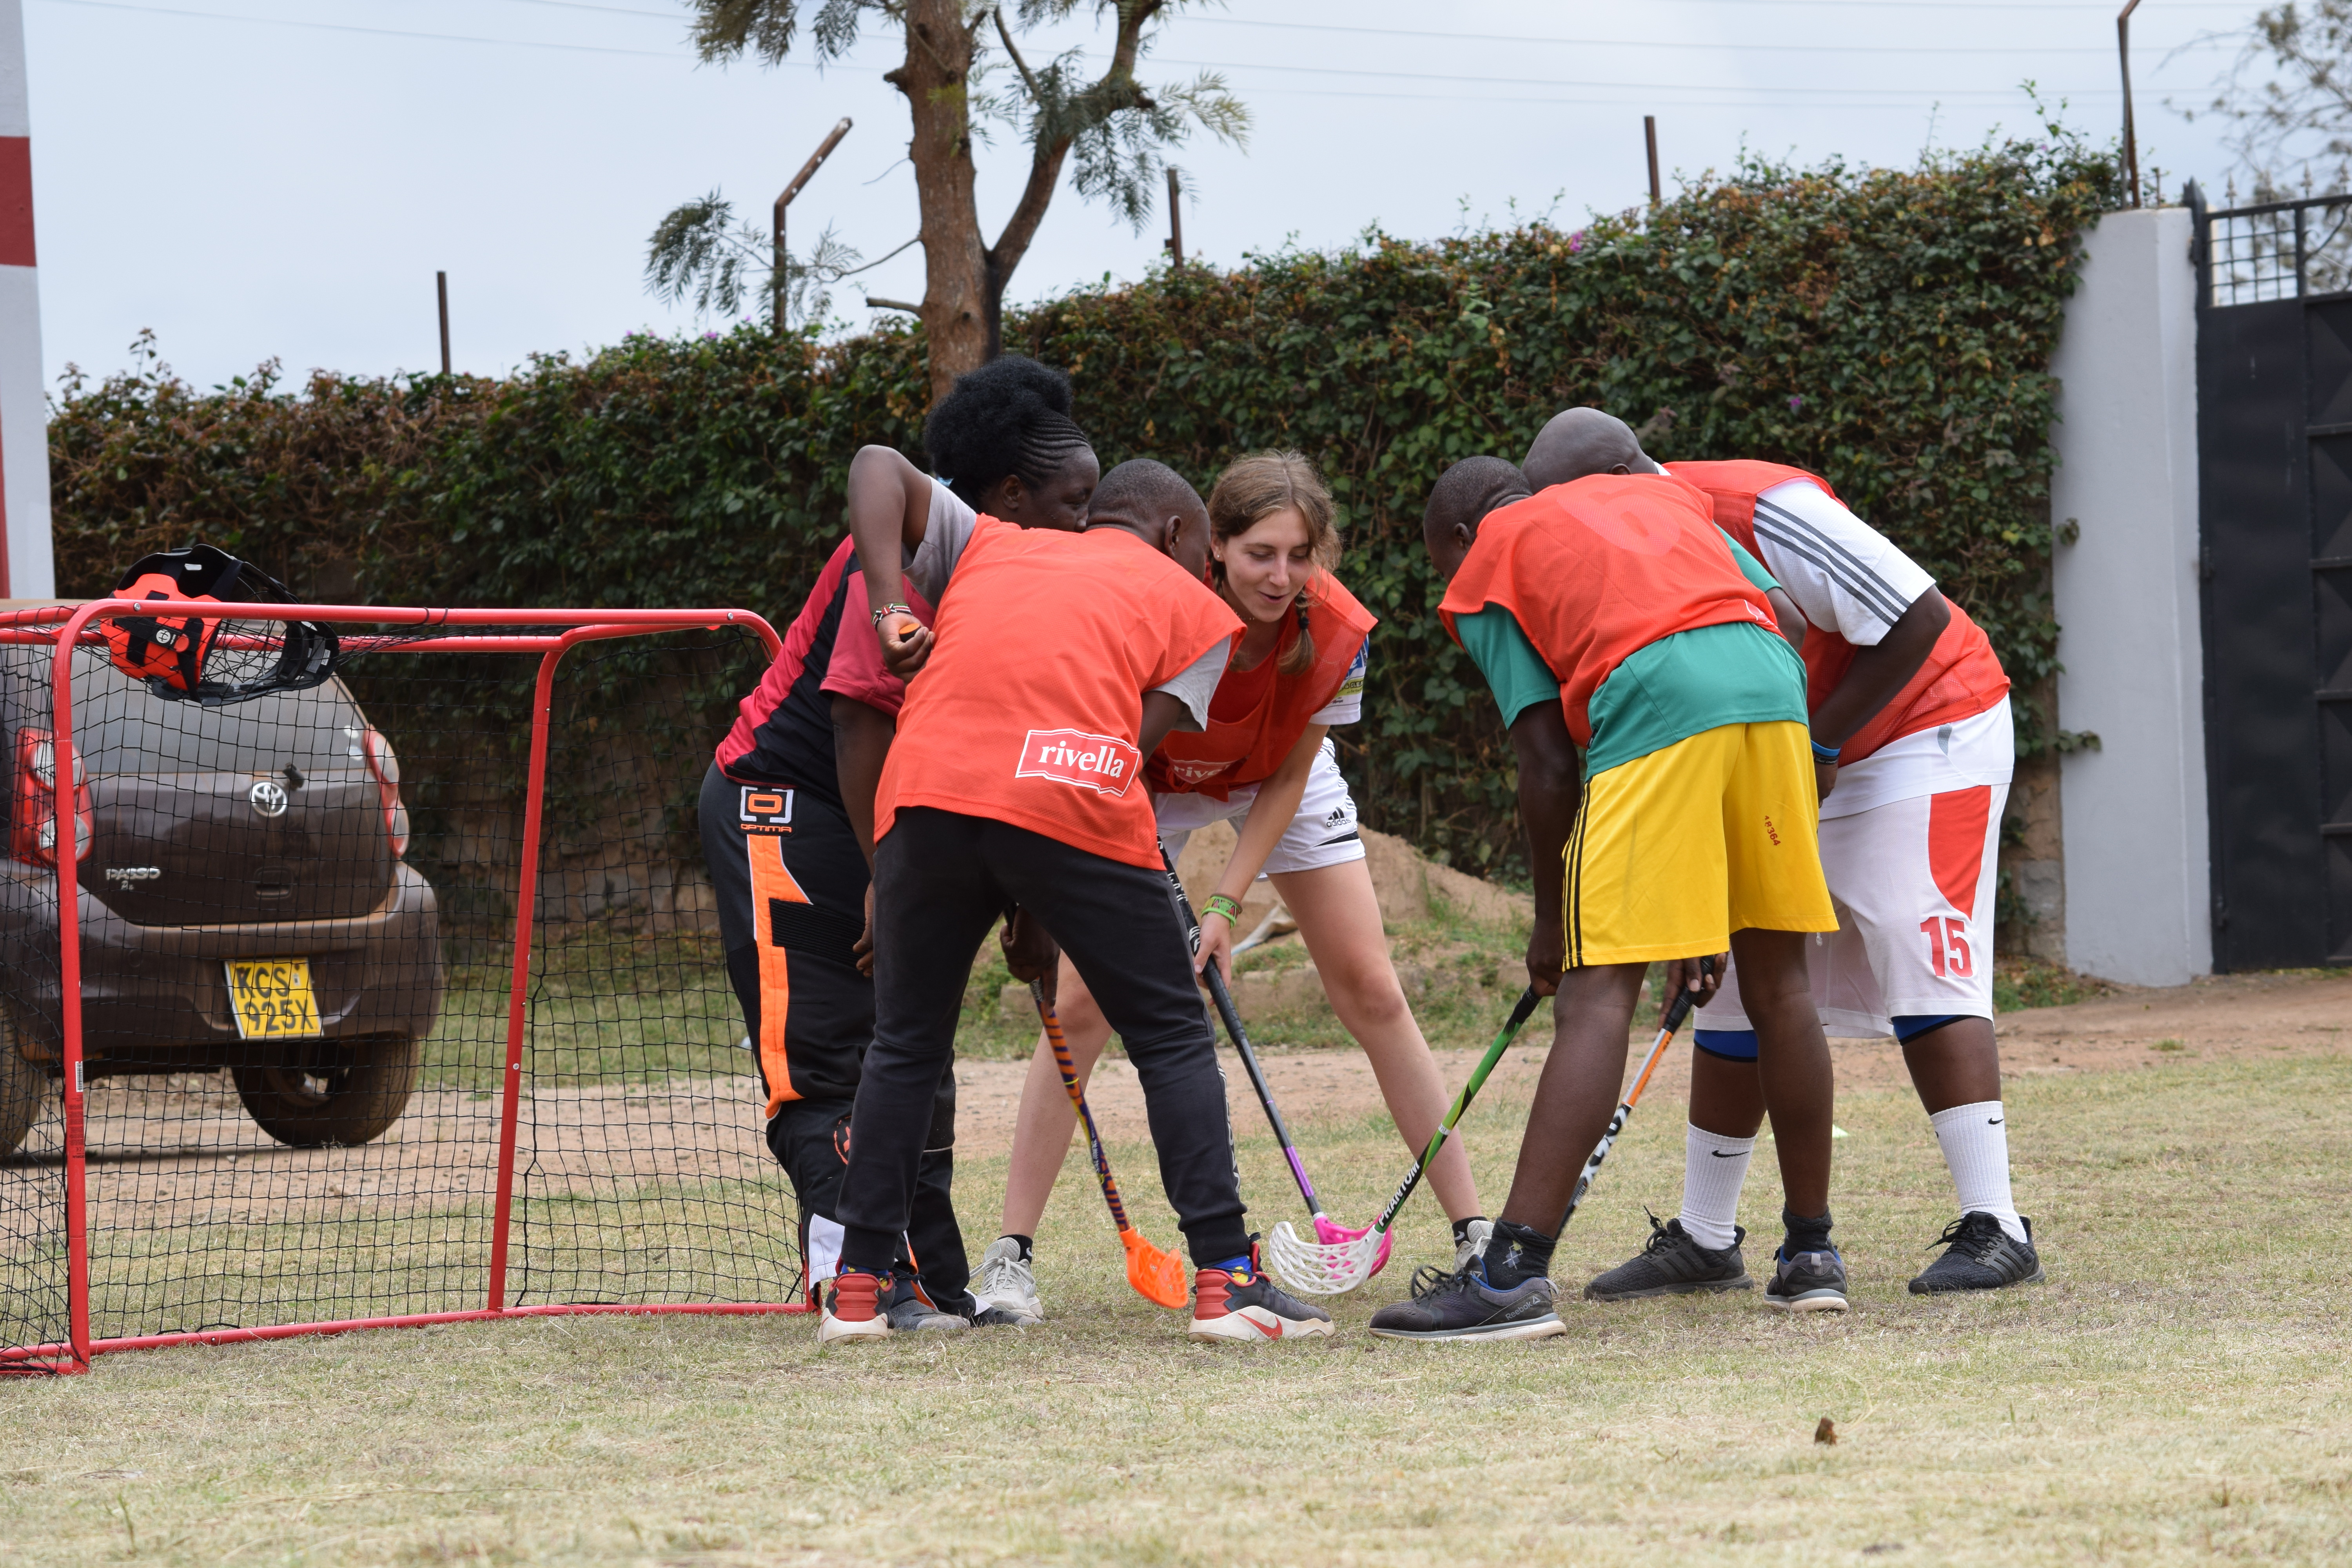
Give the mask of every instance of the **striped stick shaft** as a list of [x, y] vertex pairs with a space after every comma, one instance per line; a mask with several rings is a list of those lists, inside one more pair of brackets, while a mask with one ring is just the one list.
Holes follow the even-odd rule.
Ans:
[[1041, 982], [1033, 981], [1030, 986], [1065, 1088], [1087, 1132], [1091, 1158], [1097, 1173], [1098, 1181], [1118, 1229], [1123, 1232], [1131, 1228], [1091, 1110], [1077, 1083], [1075, 1066], [1054, 1008], [1045, 1001]]

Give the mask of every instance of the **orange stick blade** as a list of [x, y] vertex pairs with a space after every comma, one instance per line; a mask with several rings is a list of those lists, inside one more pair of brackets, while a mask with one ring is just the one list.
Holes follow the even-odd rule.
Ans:
[[1139, 1231], [1129, 1227], [1118, 1233], [1127, 1255], [1127, 1277], [1131, 1287], [1144, 1298], [1171, 1310], [1187, 1307], [1190, 1299], [1185, 1269], [1177, 1258], [1150, 1243]]

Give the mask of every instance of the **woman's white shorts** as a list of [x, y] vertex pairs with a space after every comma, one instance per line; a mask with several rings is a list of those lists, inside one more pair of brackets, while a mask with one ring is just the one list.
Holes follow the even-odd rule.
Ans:
[[[1336, 761], [1336, 749], [1328, 738], [1315, 757], [1298, 810], [1262, 869], [1267, 875], [1315, 869], [1363, 858], [1365, 852], [1358, 826], [1357, 809]], [[1154, 803], [1160, 841], [1171, 859], [1181, 856], [1191, 833], [1221, 820], [1232, 820], [1237, 827], [1255, 802], [1258, 786], [1243, 786], [1223, 802], [1202, 794], [1181, 792], [1155, 795]]]

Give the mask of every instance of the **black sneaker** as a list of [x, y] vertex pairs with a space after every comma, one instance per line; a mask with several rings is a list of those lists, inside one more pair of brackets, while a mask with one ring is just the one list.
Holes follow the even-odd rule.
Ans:
[[1731, 1247], [1718, 1250], [1706, 1247], [1687, 1233], [1678, 1218], [1662, 1223], [1651, 1213], [1652, 1233], [1640, 1255], [1591, 1280], [1582, 1291], [1586, 1300], [1613, 1301], [1673, 1295], [1753, 1289], [1755, 1281], [1746, 1271], [1739, 1247], [1747, 1232], [1737, 1226]]
[[970, 1319], [971, 1325], [977, 1328], [1006, 1327], [1019, 1329], [1032, 1326], [1040, 1321], [1000, 1308], [990, 1306], [980, 1308]]
[[2041, 1284], [2046, 1278], [2032, 1243], [2030, 1219], [2021, 1219], [2028, 1237], [2022, 1243], [2009, 1237], [1994, 1215], [1979, 1211], [1967, 1214], [1948, 1226], [1933, 1245], [1948, 1247], [1944, 1254], [1908, 1284], [1909, 1292], [1916, 1295], [1999, 1289], [2014, 1284]]
[[1835, 1250], [1802, 1251], [1791, 1258], [1776, 1253], [1775, 1277], [1764, 1287], [1765, 1304], [1776, 1310], [1796, 1312], [1843, 1311], [1848, 1310], [1846, 1273], [1840, 1255]]
[[1497, 1290], [1486, 1284], [1483, 1258], [1456, 1272], [1444, 1272], [1424, 1265], [1411, 1283], [1411, 1300], [1379, 1309], [1370, 1321], [1370, 1331], [1376, 1336], [1423, 1340], [1525, 1340], [1564, 1334], [1567, 1329], [1556, 1311], [1556, 1290], [1549, 1279], [1532, 1277], [1509, 1290]]

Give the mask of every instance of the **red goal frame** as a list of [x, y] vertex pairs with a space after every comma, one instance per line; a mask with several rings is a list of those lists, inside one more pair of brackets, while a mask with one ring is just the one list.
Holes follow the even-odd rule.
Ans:
[[[782, 638], [762, 616], [741, 609], [460, 609], [309, 605], [239, 605], [218, 620], [299, 621], [381, 627], [402, 635], [385, 652], [538, 654], [517, 895], [504, 1069], [499, 1092], [499, 1136], [487, 1298], [478, 1309], [93, 1339], [91, 1331], [84, 1099], [80, 937], [60, 942], [68, 1342], [0, 1349], [0, 1372], [85, 1373], [99, 1353], [192, 1343], [232, 1343], [372, 1329], [580, 1314], [801, 1314], [814, 1310], [810, 1302], [565, 1303], [508, 1305], [507, 1273], [520, 1102], [527, 1035], [527, 997], [541, 845], [543, 806], [555, 672], [567, 652], [583, 642], [679, 631], [740, 629], [757, 636], [771, 660], [782, 652]], [[71, 647], [105, 645], [90, 624], [105, 616], [153, 615], [153, 604], [108, 598], [0, 613], [0, 644], [51, 645], [51, 724], [58, 749], [51, 785], [58, 823], [73, 821]], [[60, 932], [80, 902], [78, 857], [57, 856]]]

